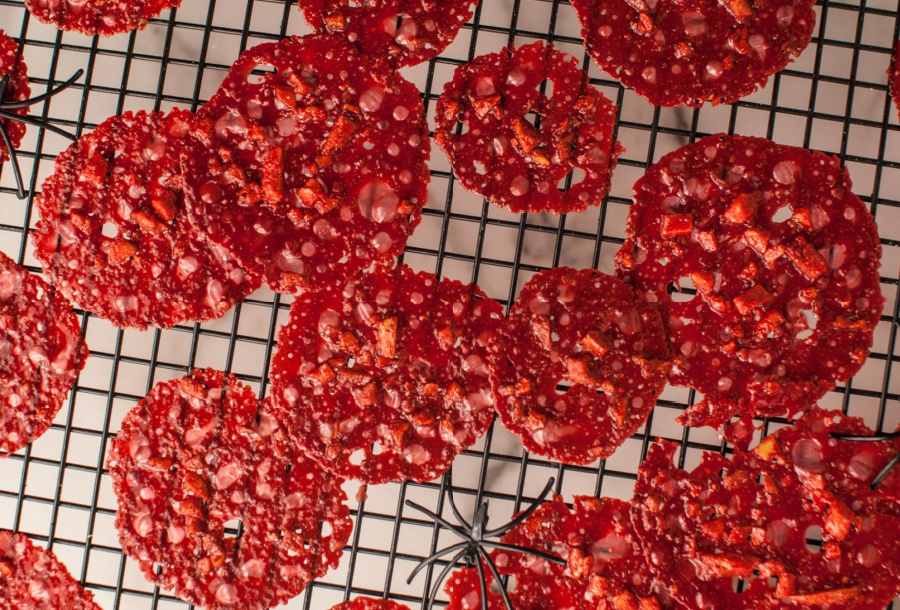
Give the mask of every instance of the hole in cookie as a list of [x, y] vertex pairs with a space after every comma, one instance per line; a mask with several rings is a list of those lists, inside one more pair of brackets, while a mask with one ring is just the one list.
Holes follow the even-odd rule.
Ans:
[[241, 528], [242, 522], [240, 519], [232, 519], [224, 524], [224, 538], [239, 538], [242, 532]]
[[554, 91], [554, 82], [548, 78], [543, 81], [537, 87], [538, 91], [542, 91], [547, 98], [552, 98]]
[[[515, 576], [508, 576], [506, 584], [506, 588], [505, 586], [507, 592], [514, 592], [517, 585]], [[495, 580], [491, 582], [490, 589], [491, 593], [499, 595], [501, 591], [501, 583]]]
[[814, 525], [807, 528], [804, 535], [806, 539], [806, 546], [809, 551], [813, 553], [821, 552], [822, 548], [822, 528]]
[[688, 302], [694, 299], [696, 295], [696, 291], [690, 276], [684, 276], [668, 284], [667, 288], [667, 292], [673, 302], [681, 303]]
[[805, 340], [812, 336], [817, 326], [818, 318], [816, 314], [811, 310], [804, 309], [799, 312], [800, 315], [806, 323], [807, 328], [797, 333], [796, 338], [800, 340]]
[[264, 82], [269, 75], [277, 74], [277, 69], [273, 66], [266, 64], [259, 65], [254, 68], [247, 77], [247, 82], [251, 84], [260, 84]]
[[564, 192], [583, 181], [586, 177], [585, 171], [579, 167], [574, 167], [571, 171], [558, 182], [557, 186], [558, 190]]
[[349, 461], [351, 465], [359, 467], [363, 462], [366, 456], [365, 452], [361, 449], [356, 449], [349, 457]]
[[321, 526], [321, 534], [323, 537], [327, 537], [331, 536], [333, 532], [333, 528], [330, 522], [324, 521]]
[[783, 205], [774, 212], [772, 216], [772, 221], [776, 223], [782, 223], [788, 221], [792, 216], [792, 211], [789, 205]]
[[380, 455], [382, 453], [383, 449], [380, 443], [376, 441], [372, 444], [371, 454], [374, 456]]
[[557, 394], [562, 395], [566, 394], [567, 392], [574, 384], [570, 381], [566, 379], [561, 379], [557, 384], [555, 390]]
[[108, 238], [113, 239], [118, 236], [118, 231], [117, 227], [112, 223], [108, 222], [103, 224], [101, 231], [102, 235]]

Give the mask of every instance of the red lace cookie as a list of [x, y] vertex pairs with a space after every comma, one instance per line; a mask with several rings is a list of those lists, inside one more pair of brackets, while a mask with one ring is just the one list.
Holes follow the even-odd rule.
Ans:
[[62, 30], [78, 32], [90, 36], [96, 35], [107, 36], [143, 29], [151, 19], [157, 17], [165, 10], [180, 6], [182, 0], [120, 0], [116, 1], [80, 0], [25, 0], [25, 6], [34, 18], [43, 23], [53, 25]]
[[[720, 427], [733, 416], [796, 416], [839, 382], [851, 378], [867, 357], [884, 303], [879, 284], [881, 245], [872, 216], [851, 190], [851, 180], [836, 158], [758, 138], [713, 135], [666, 155], [635, 184], [635, 202], [628, 217], [627, 238], [617, 256], [617, 271], [645, 300], [658, 303], [676, 357], [669, 382], [695, 388], [706, 396], [679, 419], [686, 425]], [[688, 281], [697, 289], [693, 297], [677, 294]]]
[[22, 267], [0, 251], [0, 458], [6, 457], [25, 446], [46, 432], [83, 367], [89, 353], [81, 334], [81, 326], [69, 303], [41, 278]]
[[270, 373], [274, 414], [284, 428], [308, 438], [311, 453], [334, 473], [370, 483], [411, 480], [430, 481], [447, 470], [456, 455], [473, 444], [485, 432], [493, 419], [492, 363], [500, 349], [501, 306], [474, 285], [465, 285], [401, 266], [392, 270], [378, 269], [331, 288], [307, 291], [295, 299], [288, 322], [281, 329]]
[[331, 610], [409, 610], [408, 606], [389, 600], [364, 597], [357, 597], [353, 599], [339, 604], [331, 608]]
[[[118, 502], [116, 524], [123, 550], [139, 563], [146, 578], [189, 602], [215, 610], [229, 608], [266, 609], [288, 601], [337, 564], [352, 527], [341, 480], [324, 471], [265, 416], [259, 417], [259, 403], [253, 390], [230, 375], [208, 369], [177, 380], [161, 382], [123, 420], [122, 428], [110, 449], [108, 464]], [[225, 527], [235, 520], [240, 522], [237, 535]]]
[[194, 116], [190, 112], [176, 109], [167, 114], [138, 112], [110, 118], [75, 143], [57, 159], [54, 173], [46, 180], [36, 201], [40, 216], [35, 237], [35, 254], [46, 272], [77, 305], [121, 326], [143, 329], [150, 325], [166, 328], [187, 321], [201, 322], [220, 317], [261, 285], [261, 277], [245, 271], [221, 248], [213, 245], [189, 223], [185, 211], [180, 156]]
[[[19, 53], [19, 45], [0, 29], [0, 79], [9, 76], [5, 89], [0, 96], [0, 101], [6, 103], [19, 102], [29, 99], [31, 91], [28, 82], [26, 66]], [[0, 118], [0, 123], [5, 129], [15, 150], [20, 144], [26, 130], [26, 125], [21, 122]], [[9, 160], [9, 152], [5, 142], [0, 137], [0, 164]], [[12, 114], [27, 116], [28, 108], [9, 109]]]
[[[693, 608], [746, 608], [825, 607], [844, 610], [882, 610], [899, 591], [900, 571], [895, 534], [900, 526], [899, 517], [876, 511], [873, 503], [854, 499], [851, 489], [835, 489], [822, 474], [827, 468], [802, 442], [795, 444], [790, 456], [737, 452], [732, 460], [717, 454], [705, 453], [699, 466], [690, 472], [676, 468], [671, 460], [678, 445], [667, 442], [653, 446], [640, 469], [633, 502], [632, 519], [653, 572], [676, 599]], [[822, 547], [811, 547], [806, 539], [821, 531]], [[777, 451], [778, 433], [772, 443], [760, 445]], [[738, 591], [732, 587], [736, 577], [745, 582]]]
[[82, 587], [53, 553], [35, 545], [24, 535], [0, 530], [0, 608], [11, 610], [58, 610], [64, 608], [68, 610], [101, 610], [93, 601], [93, 594]]
[[421, 63], [441, 53], [456, 37], [461, 27], [471, 19], [479, 0], [368, 0], [361, 2], [354, 0], [299, 0], [298, 4], [310, 26], [319, 32], [344, 36], [364, 55], [373, 60], [386, 60], [392, 70]]
[[[587, 73], [579, 68], [575, 58], [540, 41], [520, 47], [478, 57], [456, 69], [452, 81], [447, 83], [437, 103], [435, 140], [449, 157], [455, 175], [466, 188], [513, 212], [550, 211], [558, 214], [583, 210], [590, 205], [598, 205], [610, 189], [610, 175], [623, 148], [613, 138], [617, 108], [600, 92], [589, 84]], [[538, 88], [546, 80], [549, 93], [542, 93]], [[560, 183], [571, 173], [573, 184]], [[573, 172], [576, 168], [584, 174], [580, 181]], [[538, 127], [530, 115], [538, 115]], [[456, 132], [460, 122], [463, 130]]]
[[609, 0], [601, 3], [594, 0], [572, 0], [581, 24], [587, 52], [603, 70], [659, 107], [683, 104], [698, 107], [708, 100], [713, 104], [733, 102], [765, 85], [770, 75], [780, 71], [809, 44], [815, 24], [814, 0], [780, 0], [762, 3], [745, 0]]
[[[508, 367], [500, 368], [501, 398], [496, 407], [504, 426], [521, 437], [527, 450], [568, 464], [586, 464], [609, 455], [645, 422], [665, 384], [670, 364], [670, 357], [661, 319], [655, 308], [636, 297], [632, 289], [622, 281], [592, 269], [578, 270], [561, 267], [535, 275], [525, 286], [511, 309], [506, 327]], [[560, 390], [559, 383], [571, 384]]]
[[892, 93], [894, 102], [900, 113], [900, 41], [898, 41], [893, 53], [890, 66], [888, 71], [889, 81], [889, 88]]
[[[647, 560], [632, 530], [629, 504], [616, 499], [575, 496], [572, 510], [557, 496], [544, 504], [523, 522], [502, 537], [503, 543], [554, 554], [567, 560], [567, 565], [557, 565], [535, 556], [504, 550], [497, 550], [490, 554], [501, 575], [510, 576], [515, 585], [508, 593], [515, 610], [540, 610], [549, 609], [594, 610], [598, 608], [668, 609], [686, 608], [673, 600], [655, 584], [647, 565]], [[465, 568], [452, 574], [445, 589], [450, 599], [448, 610], [469, 610], [485, 608], [481, 602], [480, 578], [475, 568]], [[506, 610], [501, 594], [489, 590], [488, 609]], [[495, 579], [485, 567], [488, 587]]]
[[[251, 269], [261, 271], [270, 287], [283, 292], [293, 292], [350, 277], [374, 263], [390, 264], [403, 250], [410, 232], [419, 223], [427, 192], [430, 140], [418, 89], [399, 75], [379, 70], [338, 37], [310, 36], [257, 46], [244, 53], [233, 66], [218, 93], [200, 111], [183, 164], [191, 221]], [[268, 66], [276, 71], [257, 78], [251, 71]]]

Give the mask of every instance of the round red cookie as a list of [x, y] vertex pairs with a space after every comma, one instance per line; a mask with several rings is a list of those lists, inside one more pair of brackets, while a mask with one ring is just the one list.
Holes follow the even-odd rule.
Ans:
[[[900, 518], [875, 511], [869, 502], [844, 497], [845, 489], [834, 493], [826, 479], [808, 469], [828, 468], [803, 449], [794, 449], [795, 460], [780, 461], [762, 453], [736, 453], [732, 461], [718, 454], [705, 453], [699, 466], [690, 472], [676, 468], [671, 460], [678, 445], [668, 442], [653, 446], [639, 471], [632, 511], [634, 527], [650, 560], [650, 568], [676, 599], [693, 608], [759, 609], [763, 608], [826, 607], [832, 610], [882, 610], [898, 591], [900, 580], [896, 534]], [[821, 536], [822, 546], [810, 547], [806, 538]], [[736, 577], [744, 581], [739, 592], [732, 587]]]
[[298, 4], [310, 26], [319, 32], [345, 36], [365, 56], [387, 61], [391, 69], [419, 64], [440, 54], [456, 37], [461, 27], [471, 19], [479, 0], [367, 0], [361, 3], [354, 0], [299, 0]]
[[96, 35], [107, 36], [143, 29], [151, 19], [157, 17], [165, 10], [179, 6], [182, 0], [120, 0], [114, 1], [86, 0], [25, 0], [25, 5], [33, 17], [43, 23], [53, 25], [62, 30], [78, 32], [90, 36]]
[[[127, 414], [109, 453], [108, 464], [118, 502], [116, 524], [123, 550], [139, 563], [146, 578], [189, 602], [215, 610], [229, 608], [266, 609], [288, 601], [337, 564], [352, 527], [341, 480], [322, 470], [266, 416], [259, 416], [259, 403], [253, 390], [230, 375], [208, 369], [177, 380], [161, 382]], [[241, 523], [238, 537], [229, 528], [236, 520]]]
[[[515, 610], [535, 610], [564, 608], [572, 610], [595, 610], [599, 608], [684, 608], [673, 600], [654, 582], [647, 565], [647, 561], [632, 530], [629, 504], [617, 499], [575, 496], [572, 510], [557, 496], [537, 509], [532, 515], [501, 538], [503, 543], [550, 553], [567, 560], [567, 565], [557, 565], [537, 556], [506, 550], [495, 550], [490, 554], [501, 576], [511, 576], [515, 586], [508, 594]], [[475, 569], [468, 568], [453, 574], [446, 589], [450, 598], [449, 609], [458, 610], [481, 608], [480, 579]], [[502, 610], [506, 607], [499, 592], [488, 592], [490, 610]], [[485, 566], [489, 586], [493, 579], [490, 570]]]
[[[539, 41], [528, 45], [478, 57], [458, 67], [437, 102], [435, 140], [449, 157], [455, 176], [468, 189], [513, 212], [553, 212], [558, 214], [583, 210], [590, 205], [598, 205], [610, 189], [610, 176], [622, 148], [613, 136], [617, 109], [601, 92], [589, 84], [587, 73], [579, 68], [574, 57]], [[538, 89], [546, 80], [548, 94]], [[573, 172], [577, 169], [583, 175], [581, 180]], [[565, 179], [574, 181], [571, 185], [560, 182]], [[536, 127], [535, 114], [540, 122]]]
[[0, 530], [0, 608], [11, 610], [58, 610], [64, 608], [68, 610], [101, 610], [93, 601], [93, 594], [82, 587], [53, 553], [35, 545], [25, 535]]
[[[0, 102], [7, 103], [20, 102], [28, 99], [31, 92], [28, 82], [26, 66], [20, 55], [18, 43], [7, 35], [0, 28], [0, 80], [9, 75], [7, 83]], [[26, 130], [26, 125], [21, 122], [0, 118], [0, 126], [4, 127], [10, 139], [14, 149], [20, 145]], [[9, 158], [9, 153], [5, 141], [0, 137], [0, 163], [6, 162]], [[28, 108], [10, 109], [9, 113], [26, 116], [28, 112]]]
[[[706, 397], [680, 417], [682, 424], [720, 426], [736, 415], [768, 416], [801, 414], [837, 382], [850, 379], [867, 357], [884, 303], [879, 286], [881, 247], [873, 217], [852, 190], [849, 176], [836, 158], [758, 138], [714, 135], [663, 156], [634, 186], [635, 202], [629, 214], [626, 240], [617, 256], [617, 274], [633, 285], [641, 297], [659, 305], [676, 358], [669, 381], [701, 391]], [[670, 294], [689, 280], [698, 291], [694, 297]]]
[[[506, 352], [510, 365], [500, 371], [501, 397], [496, 407], [504, 426], [521, 437], [527, 451], [569, 464], [586, 464], [609, 455], [645, 422], [665, 384], [670, 364], [670, 357], [661, 319], [655, 307], [636, 298], [633, 290], [622, 281], [592, 269], [577, 270], [560, 267], [539, 273], [526, 284], [511, 309], [504, 333], [509, 339]], [[571, 385], [566, 389], [560, 389], [560, 383]]]
[[71, 304], [41, 278], [24, 269], [0, 251], [0, 458], [6, 457], [40, 437], [48, 429], [82, 368], [88, 355], [88, 349], [82, 337], [79, 319], [72, 311]]
[[364, 597], [357, 597], [349, 601], [343, 602], [331, 608], [331, 610], [409, 610], [408, 606], [389, 600]]
[[165, 327], [188, 321], [201, 322], [220, 317], [261, 285], [261, 277], [245, 271], [221, 247], [213, 245], [189, 223], [185, 210], [179, 159], [194, 116], [190, 112], [176, 109], [168, 113], [128, 113], [108, 119], [89, 134], [83, 136], [57, 159], [54, 173], [46, 180], [36, 201], [40, 219], [35, 236], [35, 255], [41, 262], [45, 271], [77, 305], [123, 327], [145, 328], [149, 325]]
[[[374, 263], [390, 264], [403, 250], [413, 228], [419, 223], [427, 192], [430, 140], [418, 89], [399, 75], [378, 69], [338, 37], [310, 36], [257, 46], [244, 53], [234, 65], [217, 94], [200, 111], [183, 164], [192, 222], [241, 260], [246, 267], [260, 270], [271, 288], [291, 293], [352, 275]], [[277, 70], [257, 78], [251, 70], [267, 67]]]
[[891, 58], [891, 63], [888, 71], [889, 81], [889, 88], [892, 94], [893, 100], [900, 113], [900, 41], [898, 41]]
[[697, 107], [708, 101], [714, 104], [734, 102], [765, 85], [770, 75], [780, 71], [809, 45], [815, 24], [814, 0], [780, 0], [769, 2], [742, 0], [572, 0], [580, 21], [586, 48], [593, 60], [606, 72], [657, 106], [676, 106], [680, 104]]
[[295, 299], [287, 324], [281, 330], [271, 369], [273, 410], [286, 429], [308, 438], [311, 453], [334, 473], [370, 483], [411, 480], [428, 482], [446, 471], [456, 455], [473, 444], [485, 432], [493, 419], [492, 363], [500, 350], [501, 307], [474, 285], [465, 285], [401, 266], [392, 270], [379, 268], [331, 288], [306, 292]]

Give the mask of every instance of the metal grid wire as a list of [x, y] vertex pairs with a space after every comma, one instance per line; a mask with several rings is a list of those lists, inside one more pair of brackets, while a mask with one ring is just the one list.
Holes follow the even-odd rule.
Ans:
[[[900, 423], [900, 375], [891, 375], [897, 359], [898, 286], [900, 269], [900, 123], [888, 97], [885, 73], [894, 41], [900, 37], [899, 0], [820, 1], [816, 36], [801, 57], [763, 90], [735, 104], [697, 109], [656, 109], [602, 74], [585, 56], [573, 7], [559, 0], [485, 0], [451, 47], [434, 62], [403, 71], [423, 91], [430, 116], [436, 98], [457, 65], [480, 54], [542, 38], [581, 59], [593, 80], [619, 107], [617, 137], [627, 148], [615, 173], [611, 195], [599, 207], [564, 217], [510, 214], [461, 189], [440, 150], [433, 149], [430, 201], [404, 258], [410, 265], [456, 279], [478, 282], [490, 296], [508, 304], [534, 272], [553, 266], [595, 267], [611, 273], [613, 255], [621, 243], [633, 184], [651, 162], [687, 142], [720, 131], [762, 136], [839, 155], [850, 168], [856, 191], [875, 213], [884, 246], [882, 289], [888, 300], [869, 360], [853, 380], [824, 398], [822, 404], [864, 417], [870, 426], [889, 431]], [[285, 321], [290, 299], [262, 290], [217, 322], [144, 332], [117, 329], [95, 316], [79, 312], [92, 357], [51, 430], [31, 446], [0, 463], [0, 528], [18, 530], [49, 546], [94, 593], [101, 607], [129, 609], [187, 607], [143, 580], [135, 563], [122, 556], [113, 525], [115, 502], [103, 464], [107, 445], [125, 413], [159, 380], [181, 377], [189, 367], [211, 366], [231, 371], [265, 395], [267, 369], [278, 327]], [[21, 42], [35, 95], [84, 67], [86, 75], [76, 86], [31, 111], [77, 134], [124, 110], [195, 108], [211, 96], [240, 51], [261, 42], [308, 32], [295, 5], [277, 0], [185, 0], [182, 8], [164, 13], [143, 32], [103, 39], [60, 33], [29, 18], [20, 0], [0, 0], [0, 28]], [[481, 499], [490, 499], [493, 525], [506, 520], [537, 494], [550, 476], [556, 477], [555, 492], [630, 498], [637, 468], [651, 441], [660, 435], [682, 441], [681, 463], [693, 467], [702, 450], [727, 450], [713, 430], [683, 430], [673, 420], [696, 397], [685, 389], [667, 388], [649, 422], [609, 459], [586, 467], [566, 467], [524, 454], [519, 441], [496, 424], [480, 442], [455, 461], [453, 484], [463, 514], [469, 517]], [[346, 485], [356, 526], [339, 568], [314, 584], [287, 607], [319, 610], [357, 594], [387, 595], [416, 609], [441, 562], [407, 586], [405, 577], [424, 556], [459, 540], [403, 506], [409, 499], [446, 514], [445, 479], [426, 484], [391, 484], [370, 487], [365, 498], [350, 484]], [[36, 221], [31, 199], [17, 201], [11, 167], [0, 167], [0, 249], [38, 273], [27, 230]], [[30, 128], [19, 154], [27, 184], [33, 193], [52, 170], [52, 160], [68, 143], [53, 134]]]

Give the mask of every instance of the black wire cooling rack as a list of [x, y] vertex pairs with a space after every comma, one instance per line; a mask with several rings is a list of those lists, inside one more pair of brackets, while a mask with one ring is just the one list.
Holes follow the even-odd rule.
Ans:
[[[892, 431], [900, 421], [900, 374], [892, 374], [898, 358], [897, 332], [900, 273], [900, 125], [888, 95], [886, 74], [892, 47], [900, 35], [899, 0], [820, 1], [816, 36], [802, 56], [764, 89], [735, 104], [697, 109], [656, 109], [602, 74], [585, 56], [573, 7], [559, 0], [483, 0], [474, 18], [436, 61], [403, 71], [423, 92], [428, 113], [455, 67], [473, 56], [541, 38], [580, 58], [596, 84], [619, 106], [617, 137], [627, 148], [614, 175], [612, 194], [598, 207], [569, 216], [515, 215], [487, 204], [455, 183], [443, 153], [434, 146], [429, 204], [404, 256], [409, 265], [461, 280], [478, 282], [490, 296], [508, 304], [534, 272], [553, 266], [594, 267], [611, 273], [613, 255], [621, 243], [633, 184], [648, 165], [667, 152], [707, 134], [724, 131], [765, 137], [838, 155], [850, 169], [856, 191], [871, 208], [880, 227], [883, 247], [882, 289], [888, 301], [869, 360], [855, 378], [823, 399], [822, 404], [865, 418], [870, 427]], [[187, 606], [144, 581], [135, 563], [122, 556], [113, 525], [115, 502], [103, 465], [108, 442], [125, 414], [158, 380], [181, 377], [189, 367], [211, 366], [232, 371], [265, 395], [267, 370], [277, 330], [285, 320], [290, 299], [262, 289], [219, 321], [161, 331], [122, 331], [85, 312], [80, 319], [93, 356], [51, 430], [28, 448], [0, 462], [0, 528], [18, 530], [51, 548], [106, 609], [178, 608]], [[308, 31], [296, 6], [282, 0], [183, 0], [183, 6], [152, 21], [144, 32], [102, 39], [60, 33], [29, 18], [20, 0], [0, 0], [0, 27], [21, 43], [35, 95], [85, 69], [79, 83], [30, 112], [76, 135], [123, 110], [196, 108], [213, 94], [231, 63], [250, 45]], [[496, 424], [477, 445], [457, 458], [452, 472], [456, 503], [467, 520], [484, 500], [490, 500], [491, 524], [500, 525], [535, 498], [552, 476], [556, 493], [630, 497], [637, 469], [652, 439], [662, 435], [682, 442], [681, 464], [696, 465], [702, 450], [728, 450], [713, 430], [684, 430], [673, 420], [696, 397], [685, 389], [667, 388], [649, 422], [609, 459], [586, 467], [566, 467], [525, 454], [517, 440]], [[372, 486], [363, 494], [347, 484], [356, 527], [340, 566], [286, 607], [321, 610], [356, 594], [387, 595], [416, 609], [444, 563], [438, 561], [407, 585], [406, 578], [423, 557], [460, 540], [404, 504], [408, 499], [448, 517], [446, 478], [431, 483]], [[35, 219], [31, 196], [20, 202], [8, 163], [0, 168], [0, 249], [37, 272], [28, 233]], [[18, 154], [27, 189], [33, 193], [52, 170], [53, 159], [68, 143], [58, 135], [31, 127]]]

